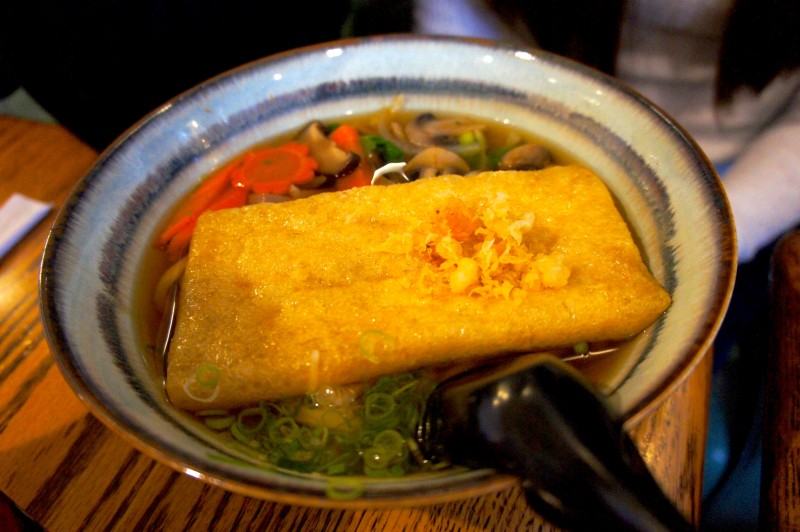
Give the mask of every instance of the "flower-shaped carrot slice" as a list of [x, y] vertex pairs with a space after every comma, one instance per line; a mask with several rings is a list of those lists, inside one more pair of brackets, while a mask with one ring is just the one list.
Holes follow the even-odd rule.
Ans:
[[289, 142], [280, 146], [264, 148], [248, 153], [241, 165], [232, 172], [231, 181], [233, 186], [247, 189], [257, 193], [288, 194], [291, 184], [302, 184], [311, 180], [314, 176], [318, 165], [316, 161], [308, 155], [310, 149], [305, 145], [294, 142]]

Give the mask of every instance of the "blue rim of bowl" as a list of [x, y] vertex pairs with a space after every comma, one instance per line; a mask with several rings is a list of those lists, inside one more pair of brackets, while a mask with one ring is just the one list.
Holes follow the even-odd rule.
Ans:
[[[82, 195], [91, 189], [96, 178], [126, 144], [166, 118], [165, 110], [179, 106], [194, 95], [228, 83], [239, 75], [259, 67], [331, 47], [358, 46], [365, 43], [400, 41], [446, 41], [510, 52], [519, 48], [478, 39], [395, 35], [329, 42], [280, 53], [242, 66], [215, 77], [176, 97], [138, 122], [103, 152], [94, 166], [74, 190], [60, 211], [45, 247], [40, 276], [40, 302], [46, 337], [54, 351], [54, 357], [71, 386], [97, 416], [136, 447], [184, 472], [193, 471], [209, 481], [246, 494], [276, 496], [275, 486], [254, 481], [243, 485], [239, 479], [229, 477], [229, 472], [205, 463], [202, 468], [186, 462], [179, 452], [156, 438], [130, 434], [126, 427], [123, 413], [110, 410], [80, 376], [80, 370], [74, 363], [66, 337], [61, 327], [56, 303], [58, 282], [55, 277], [60, 249], [72, 213], [80, 203]], [[708, 182], [710, 190], [719, 192], [710, 198], [719, 216], [723, 254], [731, 265], [723, 269], [716, 292], [715, 311], [696, 339], [695, 356], [685, 359], [669, 380], [671, 384], [650, 394], [628, 413], [628, 419], [639, 418], [671, 391], [696, 364], [718, 328], [730, 297], [735, 270], [735, 240], [728, 206], [719, 180], [705, 157], [688, 134], [665, 113], [637, 93], [603, 74], [565, 58], [537, 50], [527, 51], [543, 60], [572, 69], [600, 84], [611, 88], [661, 117], [681, 144], [696, 153], [700, 172]], [[149, 174], [144, 184], [137, 188], [138, 194], [128, 204], [125, 216], [117, 219], [118, 228], [127, 238], [107, 240], [100, 275], [111, 295], [133, 232], [125, 230], [130, 221], [146, 214], [147, 208], [164, 189], [182, 166], [208, 147], [188, 146], [179, 155]], [[288, 95], [285, 102], [262, 104], [256, 122], [266, 118], [265, 113], [275, 116], [347, 91], [354, 95], [372, 93], [388, 81], [382, 78], [354, 83], [324, 83], [305, 91]], [[436, 85], [444, 92], [460, 91], [484, 94], [488, 90], [498, 98], [529, 105], [526, 94], [503, 87], [454, 80], [454, 84], [443, 87], [441, 79]], [[111, 298], [99, 295], [100, 320], [113, 325], [106, 340], [112, 351], [119, 353], [119, 341], [113, 336], [117, 326]], [[212, 146], [244, 130], [252, 119], [252, 109], [247, 109], [250, 120], [235, 118], [211, 140]], [[393, 92], [413, 92], [412, 86], [425, 85], [418, 79], [400, 79], [393, 79], [384, 89]], [[319, 486], [308, 489], [280, 486], [280, 492], [309, 497], [316, 503], [321, 495]], [[452, 490], [462, 491], [470, 486], [445, 484], [438, 496], [447, 498]], [[123, 358], [118, 355], [117, 362], [133, 386], [138, 386]], [[492, 473], [486, 472], [468, 482], [481, 484], [492, 480]], [[603, 127], [588, 118], [574, 115], [587, 121], [583, 126]], [[144, 393], [139, 393], [151, 407], [160, 410]], [[390, 500], [410, 494], [388, 493]], [[429, 497], [438, 499], [435, 491]]]

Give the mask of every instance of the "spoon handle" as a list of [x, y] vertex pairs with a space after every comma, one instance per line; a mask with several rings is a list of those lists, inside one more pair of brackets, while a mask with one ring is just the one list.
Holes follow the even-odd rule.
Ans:
[[[562, 522], [571, 530], [598, 530], [675, 531], [694, 530], [666, 496], [651, 474], [632, 440], [593, 393], [553, 369], [544, 367], [529, 379], [526, 374], [510, 378], [509, 383], [520, 391], [498, 412], [500, 425], [507, 436], [498, 450], [504, 454], [503, 469], [521, 477], [528, 503], [545, 517]], [[542, 470], [548, 470], [546, 490], [542, 490]], [[532, 385], [536, 387], [539, 399], [528, 399]]]
[[529, 505], [556, 526], [572, 530], [659, 531], [685, 531], [694, 529], [666, 496], [652, 476], [634, 444], [605, 403], [605, 399], [594, 390], [575, 369], [554, 357], [547, 356], [519, 371], [491, 379], [481, 378], [478, 384], [458, 385], [443, 388], [437, 398], [444, 421], [439, 434], [453, 462], [474, 467], [489, 467], [520, 477]]

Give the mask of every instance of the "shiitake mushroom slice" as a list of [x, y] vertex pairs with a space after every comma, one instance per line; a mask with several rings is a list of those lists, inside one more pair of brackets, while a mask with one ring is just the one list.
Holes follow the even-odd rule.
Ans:
[[344, 150], [326, 136], [325, 126], [320, 121], [314, 120], [302, 129], [296, 136], [295, 140], [308, 146], [310, 154], [318, 163], [318, 173], [334, 179], [351, 173], [359, 164], [361, 158], [356, 153]]

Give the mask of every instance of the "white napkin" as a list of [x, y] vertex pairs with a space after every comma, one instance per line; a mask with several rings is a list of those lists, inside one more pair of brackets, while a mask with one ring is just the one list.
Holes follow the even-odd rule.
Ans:
[[43, 218], [47, 215], [53, 205], [30, 198], [15, 192], [0, 208], [0, 259]]

